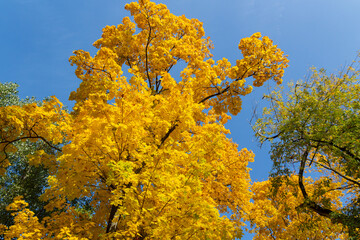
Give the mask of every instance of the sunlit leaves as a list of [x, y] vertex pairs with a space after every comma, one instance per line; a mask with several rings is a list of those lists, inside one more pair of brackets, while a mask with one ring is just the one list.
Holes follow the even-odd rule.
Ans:
[[[305, 174], [317, 178], [322, 175], [327, 180], [319, 184], [313, 184], [313, 192], [309, 193], [309, 189], [300, 180], [299, 185], [302, 190], [302, 194], [308, 208], [336, 222], [340, 222], [349, 228], [350, 235], [358, 236], [358, 210], [359, 188], [360, 184], [359, 177], [360, 148], [359, 141], [360, 118], [359, 101], [359, 71], [350, 66], [337, 75], [329, 75], [322, 69], [318, 71], [313, 68], [311, 77], [306, 81], [300, 81], [289, 86], [289, 92], [277, 91], [265, 96], [271, 103], [270, 107], [264, 110], [262, 118], [258, 120], [255, 126], [256, 133], [262, 143], [267, 140], [271, 140], [271, 157], [274, 163], [273, 176], [285, 175], [292, 172], [291, 166], [301, 177]], [[341, 185], [336, 188], [344, 193], [348, 199], [343, 199], [343, 208], [339, 205], [336, 211], [329, 208], [328, 202], [324, 201], [314, 206], [314, 198], [327, 193], [327, 186], [336, 183]]]
[[[234, 66], [225, 58], [215, 62], [210, 52], [213, 47], [210, 39], [206, 38], [202, 24], [199, 20], [171, 14], [164, 4], [156, 4], [147, 0], [141, 0], [125, 5], [132, 17], [125, 17], [119, 26], [105, 26], [102, 37], [93, 44], [98, 50], [94, 57], [84, 50], [75, 51], [69, 62], [76, 67], [75, 73], [81, 81], [79, 88], [70, 94], [70, 100], [76, 101], [72, 113], [65, 113], [56, 98], [40, 107], [33, 105], [1, 109], [8, 117], [0, 119], [8, 129], [2, 152], [17, 151], [11, 148], [13, 141], [19, 141], [19, 136], [45, 142], [56, 151], [54, 158], [40, 151], [30, 158], [33, 164], [44, 164], [50, 168], [49, 185], [40, 199], [50, 202], [45, 209], [51, 212], [51, 217], [43, 220], [42, 236], [59, 236], [70, 239], [232, 239], [241, 236], [246, 211], [249, 207], [251, 198], [248, 162], [253, 160], [254, 154], [246, 149], [238, 150], [238, 146], [227, 137], [230, 132], [223, 125], [230, 117], [229, 113], [236, 115], [241, 109], [241, 97], [252, 92], [252, 87], [246, 84], [246, 79], [254, 77], [254, 86], [260, 86], [266, 81], [272, 79], [279, 84], [288, 61], [281, 51], [267, 37], [263, 37], [258, 33], [241, 41], [239, 47], [244, 56]], [[180, 61], [184, 67], [180, 74], [172, 71]], [[80, 207], [73, 202], [77, 200], [84, 202]], [[232, 214], [229, 218], [219, 214]], [[62, 144], [59, 148], [53, 144]]]
[[[305, 207], [300, 204], [305, 201], [297, 184], [298, 176], [294, 175], [288, 177], [279, 177], [279, 179], [271, 179], [266, 181], [254, 183], [251, 188], [254, 193], [253, 203], [251, 205], [249, 213], [249, 220], [255, 228], [251, 231], [255, 233], [254, 239], [309, 239], [317, 240], [320, 239], [349, 239], [345, 229], [341, 224], [332, 223], [330, 219], [322, 217], [315, 213], [310, 211]], [[320, 203], [327, 199], [331, 199], [327, 207], [334, 209], [341, 207], [341, 203], [340, 199], [342, 195], [340, 191], [332, 191], [339, 185], [335, 183], [331, 183], [324, 188], [326, 193], [316, 196], [313, 200]], [[305, 183], [310, 194], [316, 191], [316, 187], [323, 179], [313, 182], [309, 177]], [[277, 182], [277, 186], [273, 184]]]

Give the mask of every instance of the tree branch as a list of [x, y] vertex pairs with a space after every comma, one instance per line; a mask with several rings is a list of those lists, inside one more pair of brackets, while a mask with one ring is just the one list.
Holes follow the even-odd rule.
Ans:
[[151, 38], [150, 40], [151, 36], [151, 32], [152, 30], [151, 25], [148, 18], [146, 19], [148, 19], [149, 31], [148, 37], [145, 49], [145, 66], [147, 77], [149, 82], [149, 86], [151, 90], [152, 89], [152, 85], [149, 73], [148, 60], [148, 48], [150, 44]]
[[[222, 94], [226, 92], [230, 89], [230, 85], [228, 86], [224, 89], [221, 91], [217, 93], [215, 93], [206, 97], [200, 101], [198, 102], [201, 103], [202, 103], [209, 99]], [[243, 79], [246, 73], [249, 69], [247, 69], [244, 74], [240, 77], [234, 80], [234, 82], [239, 81], [237, 80]], [[249, 77], [253, 76], [256, 74], [254, 73], [248, 76]]]
[[299, 186], [301, 190], [303, 196], [305, 200], [299, 207], [306, 207], [312, 210], [320, 215], [324, 217], [326, 217], [332, 220], [331, 213], [333, 213], [333, 211], [329, 209], [324, 208], [317, 204], [311, 200], [310, 200], [303, 183], [303, 175], [307, 159], [309, 152], [309, 148], [307, 148], [303, 154], [302, 157], [300, 165], [299, 174]]
[[117, 223], [113, 222], [113, 220], [117, 211], [119, 207], [114, 205], [111, 205], [111, 208], [109, 217], [107, 226], [106, 233], [113, 232], [115, 232], [117, 228]]
[[327, 141], [314, 139], [308, 139], [311, 141], [319, 143], [324, 143], [336, 148], [348, 155], [359, 162], [360, 162], [360, 158], [358, 157], [348, 149], [345, 147], [341, 147], [335, 144], [331, 141]]
[[11, 141], [4, 141], [0, 142], [0, 144], [6, 143], [5, 148], [4, 146], [4, 151], [6, 147], [11, 144], [18, 141], [26, 139], [39, 139], [46, 143], [48, 146], [60, 152], [61, 152], [63, 151], [59, 148], [53, 145], [49, 142], [43, 137], [39, 136], [36, 133], [36, 136], [31, 136], [21, 137]]
[[176, 122], [167, 132], [162, 138], [160, 144], [159, 143], [158, 148], [162, 148], [161, 147], [164, 143], [166, 140], [170, 135], [176, 128], [178, 125]]
[[266, 140], [273, 139], [274, 139], [280, 136], [283, 132], [284, 131], [281, 131], [278, 133], [272, 136], [266, 136], [261, 133], [261, 129], [260, 129], [255, 133], [262, 137], [266, 139]]
[[308, 199], [308, 195], [306, 191], [305, 187], [303, 183], [303, 176], [306, 162], [308, 154], [309, 154], [309, 149], [307, 148], [303, 154], [301, 160], [298, 176], [299, 176], [298, 182], [303, 196], [306, 201]]
[[351, 178], [346, 176], [338, 171], [330, 167], [316, 161], [314, 161], [315, 163], [316, 164], [321, 166], [335, 173], [345, 179], [360, 187], [360, 182], [357, 181]]
[[209, 99], [222, 94], [226, 92], [230, 89], [230, 86], [227, 87], [221, 91], [217, 93], [210, 95], [201, 100], [199, 103], [202, 103]]

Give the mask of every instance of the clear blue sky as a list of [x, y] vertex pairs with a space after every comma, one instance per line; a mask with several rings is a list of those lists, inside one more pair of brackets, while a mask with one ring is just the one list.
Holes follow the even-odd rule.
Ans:
[[[327, 68], [330, 72], [340, 70], [342, 66], [351, 62], [360, 48], [360, 0], [354, 0], [189, 0], [155, 0], [166, 4], [172, 13], [200, 19], [204, 24], [206, 35], [210, 36], [215, 46], [213, 53], [216, 60], [225, 57], [233, 62], [242, 56], [237, 47], [241, 38], [249, 36], [255, 32], [259, 32], [270, 37], [290, 58], [290, 67], [285, 71], [284, 83], [304, 78], [311, 66]], [[76, 89], [80, 81], [74, 76], [74, 69], [67, 61], [73, 50], [82, 49], [96, 53], [91, 44], [101, 36], [101, 29], [107, 25], [118, 25], [127, 13], [122, 7], [130, 1], [118, 0], [64, 0], [60, 1], [40, 0], [0, 0], [0, 43], [1, 53], [0, 64], [2, 72], [0, 82], [12, 81], [18, 83], [21, 97], [34, 96], [39, 99], [55, 94], [65, 104], [70, 106], [73, 104], [67, 100], [70, 92]], [[251, 174], [253, 180], [262, 180], [266, 179], [271, 166], [267, 147], [260, 149], [254, 139], [249, 122], [253, 109], [260, 100], [267, 87], [256, 89], [254, 93], [244, 98], [243, 111], [231, 121], [228, 126], [232, 133], [231, 137], [239, 144], [239, 148], [245, 147], [254, 151], [256, 155], [255, 160], [250, 166], [253, 170]], [[252, 239], [249, 235], [243, 239]]]

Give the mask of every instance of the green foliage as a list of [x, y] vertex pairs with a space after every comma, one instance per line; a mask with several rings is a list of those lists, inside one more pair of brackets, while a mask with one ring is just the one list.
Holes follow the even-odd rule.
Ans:
[[[46, 214], [44, 210], [46, 203], [37, 199], [39, 197], [47, 186], [47, 179], [48, 173], [47, 169], [41, 166], [33, 166], [28, 164], [27, 155], [36, 153], [34, 152], [41, 149], [48, 151], [50, 151], [46, 145], [40, 142], [35, 143], [28, 141], [22, 142], [18, 141], [16, 145], [18, 152], [9, 154], [9, 160], [11, 164], [7, 169], [6, 174], [0, 177], [0, 223], [9, 226], [13, 224], [13, 218], [10, 212], [6, 211], [5, 209], [13, 200], [16, 196], [22, 195], [29, 204], [29, 207], [39, 219], [42, 219]], [[8, 106], [17, 105], [21, 106], [27, 103], [35, 102], [35, 98], [20, 99], [17, 92], [18, 85], [14, 83], [0, 83], [0, 107], [4, 107]]]
[[[350, 235], [356, 236], [360, 225], [358, 219], [359, 210], [360, 170], [360, 93], [359, 71], [350, 66], [345, 72], [341, 72], [337, 75], [328, 75], [324, 69], [318, 70], [312, 68], [312, 76], [306, 81], [300, 81], [294, 84], [290, 84], [288, 92], [281, 88], [264, 97], [270, 101], [270, 107], [264, 109], [262, 118], [258, 119], [254, 127], [257, 136], [261, 143], [271, 141], [271, 158], [273, 162], [272, 176], [289, 175], [295, 171], [300, 175], [299, 185], [306, 200], [311, 202], [307, 206], [321, 215], [342, 223], [348, 227]], [[323, 199], [317, 205], [313, 205], [315, 200], [324, 195], [330, 181], [337, 183], [339, 187], [333, 191], [342, 191], [347, 200], [341, 204], [337, 204], [337, 209], [329, 209], [331, 199]], [[312, 172], [309, 176], [317, 178], [323, 178], [321, 184], [316, 185], [313, 192], [308, 193], [304, 185], [302, 175]], [[330, 216], [328, 212], [334, 213], [339, 212], [338, 217]]]
[[7, 83], [0, 83], [0, 107], [4, 107], [8, 106], [17, 105], [21, 106], [29, 103], [36, 102], [34, 97], [28, 97], [24, 99], [20, 99], [18, 95], [18, 91], [17, 88], [19, 87], [18, 84], [10, 82], [5, 82]]

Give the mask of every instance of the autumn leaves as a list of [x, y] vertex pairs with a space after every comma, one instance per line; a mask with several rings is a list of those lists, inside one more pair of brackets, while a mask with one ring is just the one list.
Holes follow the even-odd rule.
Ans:
[[[240, 41], [239, 48], [243, 56], [234, 66], [225, 58], [215, 62], [211, 56], [212, 43], [205, 35], [201, 21], [171, 14], [165, 5], [143, 0], [125, 5], [133, 18], [125, 17], [121, 25], [104, 27], [102, 37], [93, 44], [99, 50], [93, 57], [84, 50], [75, 51], [69, 62], [76, 67], [75, 73], [81, 82], [77, 90], [71, 93], [70, 100], [76, 101], [72, 112], [66, 112], [56, 98], [42, 106], [28, 105], [21, 107], [12, 106], [0, 109], [3, 128], [1, 132], [1, 156], [6, 164], [6, 152], [10, 151], [10, 145], [24, 137], [30, 137], [48, 144], [56, 150], [51, 156], [39, 152], [30, 157], [30, 164], [42, 164], [50, 169], [49, 186], [40, 198], [48, 203], [46, 209], [51, 216], [38, 221], [27, 209], [22, 199], [17, 197], [12, 205], [18, 220], [12, 226], [3, 227], [3, 234], [7, 238], [29, 234], [40, 239], [231, 239], [242, 236], [242, 229], [247, 219], [258, 225], [255, 231], [262, 231], [266, 215], [259, 216], [253, 205], [261, 206], [269, 196], [260, 191], [269, 191], [269, 183], [253, 185], [256, 201], [251, 203], [252, 196], [248, 162], [253, 161], [254, 154], [246, 149], [238, 150], [238, 146], [226, 135], [230, 132], [223, 126], [231, 114], [236, 115], [241, 111], [241, 97], [252, 92], [252, 86], [259, 87], [271, 79], [280, 85], [288, 60], [284, 54], [269, 38], [257, 33]], [[185, 65], [179, 76], [172, 73], [172, 68], [181, 61]], [[280, 200], [272, 200], [271, 205], [282, 204]], [[245, 84], [251, 76], [254, 80], [252, 84]], [[219, 213], [231, 215], [221, 217]], [[30, 114], [29, 107], [35, 108]], [[16, 234], [11, 229], [17, 228]]]

